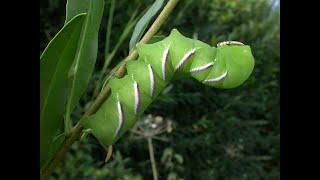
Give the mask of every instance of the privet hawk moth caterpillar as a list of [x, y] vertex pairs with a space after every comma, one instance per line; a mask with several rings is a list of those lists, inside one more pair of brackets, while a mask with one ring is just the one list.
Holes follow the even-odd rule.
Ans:
[[137, 44], [137, 50], [139, 55], [139, 59], [127, 62], [127, 74], [121, 79], [111, 79], [108, 85], [111, 89], [111, 93], [109, 97], [94, 115], [81, 120], [81, 124], [87, 129], [91, 129], [91, 133], [106, 147], [111, 145], [117, 141], [128, 129], [132, 127], [138, 118], [170, 81], [175, 75], [191, 76], [206, 85], [218, 88], [227, 89], [234, 88], [242, 84], [248, 78], [252, 71], [254, 66], [254, 59], [250, 47], [239, 42], [230, 41], [219, 43], [217, 47], [212, 47], [205, 43], [185, 37], [174, 28], [168, 37], [158, 42], [151, 44]]

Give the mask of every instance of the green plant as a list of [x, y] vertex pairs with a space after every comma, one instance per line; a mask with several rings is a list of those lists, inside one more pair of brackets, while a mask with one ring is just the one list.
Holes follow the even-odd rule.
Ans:
[[[49, 44], [40, 58], [40, 82], [41, 86], [40, 101], [40, 137], [40, 163], [41, 167], [45, 164], [47, 159], [53, 154], [57, 144], [54, 138], [59, 134], [59, 127], [62, 121], [62, 117], [64, 110], [64, 105], [67, 99], [67, 94], [68, 72], [72, 65], [74, 56], [75, 56], [77, 45], [81, 31], [81, 26], [85, 19], [86, 14], [81, 14], [71, 19], [62, 29]], [[65, 39], [69, 39], [66, 43]]]
[[[279, 179], [279, 115], [278, 101], [279, 63], [279, 31], [277, 10], [269, 10], [269, 1], [235, 0], [220, 1], [204, 0], [189, 0], [180, 2], [176, 9], [160, 30], [157, 35], [168, 34], [172, 27], [176, 27], [190, 37], [198, 38], [209, 44], [215, 44], [220, 41], [236, 39], [251, 45], [257, 61], [253, 75], [244, 86], [232, 92], [219, 92], [205, 87], [190, 79], [177, 79], [166, 88], [164, 93], [160, 95], [147, 111], [149, 113], [170, 116], [174, 121], [176, 128], [170, 140], [164, 144], [160, 142], [154, 143], [156, 161], [161, 159], [160, 154], [169, 145], [184, 158], [183, 166], [184, 170], [175, 172], [177, 176], [186, 179], [206, 179], [210, 177], [217, 179]], [[131, 141], [123, 137], [114, 147], [125, 157], [130, 157], [131, 160], [127, 162], [126, 167], [130, 167], [133, 174], [138, 174], [147, 179], [152, 177], [146, 143]], [[63, 2], [48, 0], [41, 4], [41, 38], [40, 52], [42, 52], [46, 44], [58, 30], [64, 17]], [[99, 38], [99, 52], [97, 58], [96, 69], [86, 92], [81, 98], [71, 117], [73, 123], [77, 123], [94, 99], [93, 90], [97, 87], [98, 79], [104, 63], [104, 49], [105, 31], [108, 18], [103, 18]], [[115, 5], [110, 43], [110, 49], [113, 49], [131, 16], [136, 10], [140, 1], [130, 1], [118, 0]], [[96, 164], [91, 164], [86, 160], [81, 161], [84, 167], [93, 167], [98, 171], [105, 156], [104, 150], [100, 148], [93, 137], [89, 141], [92, 160]], [[63, 169], [53, 174], [58, 177], [65, 173], [82, 175], [87, 170], [84, 168], [74, 171], [78, 166], [66, 159], [58, 169]], [[128, 52], [127, 45], [130, 39], [125, 39], [113, 57], [110, 66], [115, 66]], [[78, 148], [72, 145], [72, 150], [68, 152], [66, 157], [81, 158], [75, 154], [85, 150], [82, 145]], [[124, 172], [112, 170], [116, 176], [103, 174], [101, 178], [121, 178]], [[167, 174], [164, 166], [158, 163], [158, 173], [161, 179]], [[87, 172], [87, 176], [77, 176], [78, 179], [85, 179], [95, 176]], [[150, 1], [143, 1], [139, 9], [144, 9]], [[103, 77], [112, 69], [107, 67]], [[111, 1], [106, 1], [106, 6], [110, 6]], [[105, 83], [108, 78], [106, 77], [101, 83]], [[96, 95], [101, 91], [98, 87]], [[69, 162], [69, 167], [63, 166]], [[115, 70], [110, 73], [116, 75]], [[63, 123], [61, 127], [63, 134]]]
[[[85, 18], [83, 26], [76, 29], [81, 30], [81, 35], [77, 36], [78, 43], [73, 44], [79, 49], [73, 49], [74, 57], [69, 57], [73, 62], [71, 69], [64, 69], [64, 73], [68, 73], [68, 80], [58, 87], [64, 89], [68, 87], [67, 101], [64, 122], [64, 131], [63, 136], [59, 135], [59, 137], [67, 136], [63, 141], [59, 140], [56, 148], [53, 149], [53, 138], [52, 132], [49, 137], [44, 136], [41, 134], [42, 138], [42, 142], [50, 142], [51, 144], [47, 145], [43, 143], [43, 147], [50, 149], [47, 151], [42, 148], [40, 152], [49, 152], [52, 157], [48, 156], [42, 156], [41, 163], [41, 178], [43, 179], [48, 178], [54, 168], [58, 163], [72, 143], [79, 138], [82, 130], [82, 128], [79, 124], [74, 127], [76, 129], [71, 132], [70, 121], [71, 112], [75, 107], [84, 91], [88, 83], [91, 74], [93, 70], [93, 66], [96, 58], [97, 50], [97, 36], [103, 10], [103, 0], [96, 1], [90, 0], [78, 2], [73, 0], [69, 0], [67, 3], [66, 20], [66, 24], [77, 14], [87, 12], [87, 17]], [[142, 41], [146, 41], [152, 37], [160, 27], [168, 15], [177, 4], [178, 0], [171, 0], [160, 14], [156, 21], [142, 39]], [[105, 92], [101, 92], [102, 99], [99, 95], [96, 100], [87, 112], [92, 113], [96, 110], [103, 101], [107, 93]], [[42, 118], [40, 120], [42, 124], [49, 124], [53, 121], [57, 122], [58, 125], [61, 120], [58, 116], [55, 120], [50, 120]], [[58, 131], [60, 127], [54, 127], [46, 126], [42, 126], [49, 129], [41, 128], [41, 132], [53, 131]], [[135, 56], [136, 51], [132, 51], [131, 57]], [[59, 108], [64, 107], [64, 102], [61, 102]], [[48, 60], [41, 60], [41, 62], [48, 63]], [[45, 104], [52, 104], [50, 102], [45, 101]], [[52, 51], [57, 51], [54, 46]], [[47, 48], [42, 54], [46, 54]], [[41, 88], [41, 94], [44, 94], [42, 92], [44, 88]], [[55, 68], [52, 72], [56, 72]]]

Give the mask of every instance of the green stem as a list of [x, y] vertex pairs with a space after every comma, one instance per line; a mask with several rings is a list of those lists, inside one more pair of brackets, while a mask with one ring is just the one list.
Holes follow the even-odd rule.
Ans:
[[106, 37], [105, 52], [104, 51], [105, 55], [105, 58], [106, 60], [109, 53], [110, 40], [111, 30], [113, 19], [114, 10], [115, 4], [115, 0], [111, 0], [111, 6], [110, 4], [109, 14], [107, 26]]
[[[55, 168], [61, 162], [63, 158], [66, 153], [70, 149], [72, 144], [81, 137], [83, 126], [78, 122], [72, 130], [69, 136], [65, 138], [65, 139], [61, 147], [55, 154], [48, 164], [46, 166], [40, 173], [41, 180], [49, 179], [48, 178], [51, 174]], [[152, 25], [143, 37], [140, 42], [146, 43], [156, 33], [172, 11], [179, 1], [180, 0], [169, 0], [168, 2]], [[95, 100], [83, 116], [88, 116], [93, 114], [97, 111], [101, 104], [105, 101], [108, 96], [110, 92], [110, 88], [106, 87], [101, 91]], [[118, 75], [124, 76], [125, 68], [125, 63], [130, 60], [136, 58], [138, 54], [136, 50], [133, 50], [123, 61], [119, 69], [116, 69], [118, 66], [112, 70]]]
[[154, 151], [152, 142], [152, 138], [150, 137], [148, 137], [147, 140], [148, 142], [148, 146], [150, 158], [152, 168], [153, 178], [154, 180], [158, 180], [158, 176], [156, 164], [154, 155]]

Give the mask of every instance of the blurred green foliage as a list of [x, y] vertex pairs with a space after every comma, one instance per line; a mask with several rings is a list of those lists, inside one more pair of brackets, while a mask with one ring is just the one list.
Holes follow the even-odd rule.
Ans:
[[[172, 28], [176, 28], [188, 37], [192, 37], [213, 45], [220, 41], [235, 40], [249, 44], [252, 48], [256, 65], [253, 73], [247, 82], [239, 88], [232, 90], [218, 90], [204, 86], [192, 79], [175, 79], [172, 83], [149, 108], [146, 113], [167, 117], [173, 120], [175, 125], [168, 142], [154, 141], [155, 155], [158, 169], [159, 179], [225, 179], [230, 180], [237, 179], [280, 179], [280, 120], [279, 95], [280, 32], [280, 15], [279, 7], [274, 7], [270, 0], [186, 0], [180, 2], [161, 29], [158, 35], [167, 35]], [[106, 153], [94, 138], [90, 138], [81, 143], [75, 143], [63, 162], [61, 167], [57, 169], [51, 179], [153, 179], [146, 140], [130, 140], [129, 132], [115, 144], [115, 153], [113, 159], [105, 165], [104, 160]], [[47, 0], [41, 2], [40, 15], [40, 54], [49, 41], [63, 25], [65, 14], [65, 0]], [[118, 0], [116, 4], [111, 35], [111, 50], [125, 25], [136, 8], [143, 10], [152, 4], [152, 0]], [[95, 86], [96, 78], [103, 65], [104, 43], [108, 12], [110, 1], [106, 0], [105, 15], [101, 24], [99, 40], [99, 52], [95, 72], [88, 90], [73, 115], [74, 122], [80, 118], [86, 106], [90, 103], [92, 92]], [[128, 53], [128, 45], [130, 37], [128, 37], [114, 58], [110, 68], [123, 59]]]

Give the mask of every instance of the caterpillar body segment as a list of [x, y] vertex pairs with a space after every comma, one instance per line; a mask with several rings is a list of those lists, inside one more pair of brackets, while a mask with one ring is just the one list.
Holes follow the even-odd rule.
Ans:
[[214, 47], [209, 46], [209, 45], [198, 40], [194, 40], [194, 48], [198, 50], [197, 51], [194, 56], [193, 58], [197, 60], [193, 61], [192, 62], [189, 72], [191, 73], [191, 76], [201, 82], [205, 79], [206, 79], [208, 75], [216, 60], [215, 56], [216, 58], [217, 49]]
[[254, 66], [254, 59], [251, 53], [250, 47], [234, 41], [219, 43], [218, 47], [212, 47], [205, 43], [185, 37], [174, 28], [168, 37], [158, 42], [151, 44], [137, 44], [137, 50], [139, 55], [139, 59], [127, 62], [127, 73], [122, 79], [111, 79], [108, 85], [111, 89], [110, 97], [105, 101], [96, 114], [80, 121], [85, 128], [90, 128], [94, 136], [106, 147], [116, 142], [128, 129], [132, 127], [138, 118], [152, 102], [163, 89], [167, 86], [171, 79], [178, 75], [187, 76], [191, 76], [206, 85], [218, 88], [228, 89], [237, 87], [243, 83], [250, 75]]
[[222, 46], [217, 49], [216, 62], [212, 69], [208, 75], [207, 79], [215, 78], [219, 76], [227, 71], [227, 75], [224, 80], [217, 83], [211, 84], [206, 84], [216, 88], [229, 89], [237, 87], [241, 85], [247, 79], [248, 79], [254, 67], [254, 59], [251, 52], [251, 48], [246, 45], [239, 46], [241, 45], [233, 45], [231, 46]]

